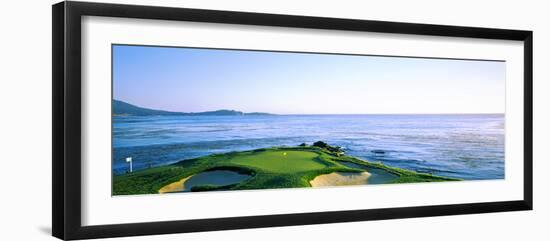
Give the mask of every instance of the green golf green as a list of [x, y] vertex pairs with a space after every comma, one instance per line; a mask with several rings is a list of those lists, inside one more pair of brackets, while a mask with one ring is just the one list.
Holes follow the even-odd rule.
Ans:
[[229, 162], [234, 164], [252, 167], [261, 169], [265, 171], [277, 173], [294, 173], [322, 169], [327, 167], [328, 163], [324, 163], [317, 159], [320, 154], [313, 152], [306, 151], [280, 150], [281, 151], [274, 150], [270, 151], [266, 151], [255, 153], [247, 153], [242, 155], [238, 155], [230, 159]]
[[[151, 168], [116, 176], [113, 179], [113, 195], [125, 195], [155, 193], [165, 193], [193, 191], [236, 190], [306, 187], [315, 186], [312, 180], [318, 177], [323, 178], [322, 182], [330, 186], [332, 182], [330, 178], [335, 177], [334, 185], [355, 185], [359, 183], [377, 184], [392, 183], [452, 181], [460, 180], [391, 167], [379, 163], [369, 162], [343, 154], [339, 148], [335, 148], [327, 145], [326, 147], [309, 146], [291, 147], [278, 147], [210, 155], [193, 159], [185, 160], [169, 165]], [[358, 175], [346, 175], [350, 178], [342, 179], [341, 175], [324, 175], [333, 173], [348, 174], [356, 173]], [[358, 182], [354, 177], [368, 179]], [[246, 178], [235, 179], [234, 176], [241, 176]], [[211, 181], [205, 180], [212, 177]], [[200, 178], [201, 182], [196, 182]]]

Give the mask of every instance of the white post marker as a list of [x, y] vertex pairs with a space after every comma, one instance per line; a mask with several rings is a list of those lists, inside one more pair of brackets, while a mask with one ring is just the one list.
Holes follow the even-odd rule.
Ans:
[[126, 160], [126, 162], [128, 162], [130, 166], [130, 172], [132, 172], [133, 171], [132, 166], [132, 157], [127, 157]]

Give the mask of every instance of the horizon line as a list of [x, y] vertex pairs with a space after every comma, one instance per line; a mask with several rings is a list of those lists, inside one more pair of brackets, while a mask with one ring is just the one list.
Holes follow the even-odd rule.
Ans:
[[392, 113], [303, 113], [299, 114], [295, 113], [288, 113], [284, 114], [267, 112], [261, 111], [255, 111], [245, 112], [240, 110], [230, 109], [229, 108], [225, 109], [220, 109], [199, 111], [191, 112], [185, 111], [160, 109], [156, 109], [149, 107], [145, 107], [133, 104], [132, 104], [127, 101], [119, 100], [114, 98], [111, 100], [123, 102], [127, 104], [133, 105], [140, 108], [170, 112], [179, 113], [197, 113], [218, 111], [225, 110], [230, 111], [241, 112], [245, 114], [256, 113], [263, 113], [267, 115], [291, 116], [304, 115], [499, 115], [499, 114], [504, 116], [505, 112], [450, 112], [416, 113], [412, 112]]
[[[341, 114], [336, 113], [332, 113], [300, 114], [283, 114], [267, 113], [268, 114], [275, 115], [279, 115], [283, 116], [288, 115], [489, 115], [506, 114], [504, 113], [489, 112], [481, 113], [476, 112], [466, 113], [442, 112], [438, 113], [409, 113], [405, 112], [403, 113], [339, 113]], [[259, 113], [257, 112], [242, 112], [245, 113]], [[259, 112], [261, 113], [265, 113], [266, 112]]]

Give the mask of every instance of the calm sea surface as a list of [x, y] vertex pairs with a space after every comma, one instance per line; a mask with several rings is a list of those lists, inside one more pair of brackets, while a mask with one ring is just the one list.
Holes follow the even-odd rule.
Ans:
[[[469, 179], [504, 179], [504, 116], [500, 114], [484, 115], [288, 115], [266, 116], [175, 116], [113, 117], [113, 170], [115, 174], [124, 173], [128, 168], [125, 157], [133, 157], [134, 170], [171, 163], [186, 159], [212, 154], [276, 146], [296, 146], [303, 142], [310, 144], [321, 139], [330, 144], [344, 147], [346, 154], [372, 161], [380, 161], [388, 165], [439, 175]], [[372, 150], [383, 150], [385, 154], [374, 154]]]

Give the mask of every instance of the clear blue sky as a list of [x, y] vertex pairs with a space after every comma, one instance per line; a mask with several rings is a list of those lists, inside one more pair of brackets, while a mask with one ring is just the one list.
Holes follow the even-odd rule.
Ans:
[[505, 62], [362, 56], [265, 52], [255, 51], [221, 50], [114, 45], [113, 50], [113, 98], [143, 107], [173, 111], [196, 112], [223, 109], [232, 109], [247, 112], [266, 112], [280, 114], [358, 114], [381, 113], [504, 113], [505, 103]]

